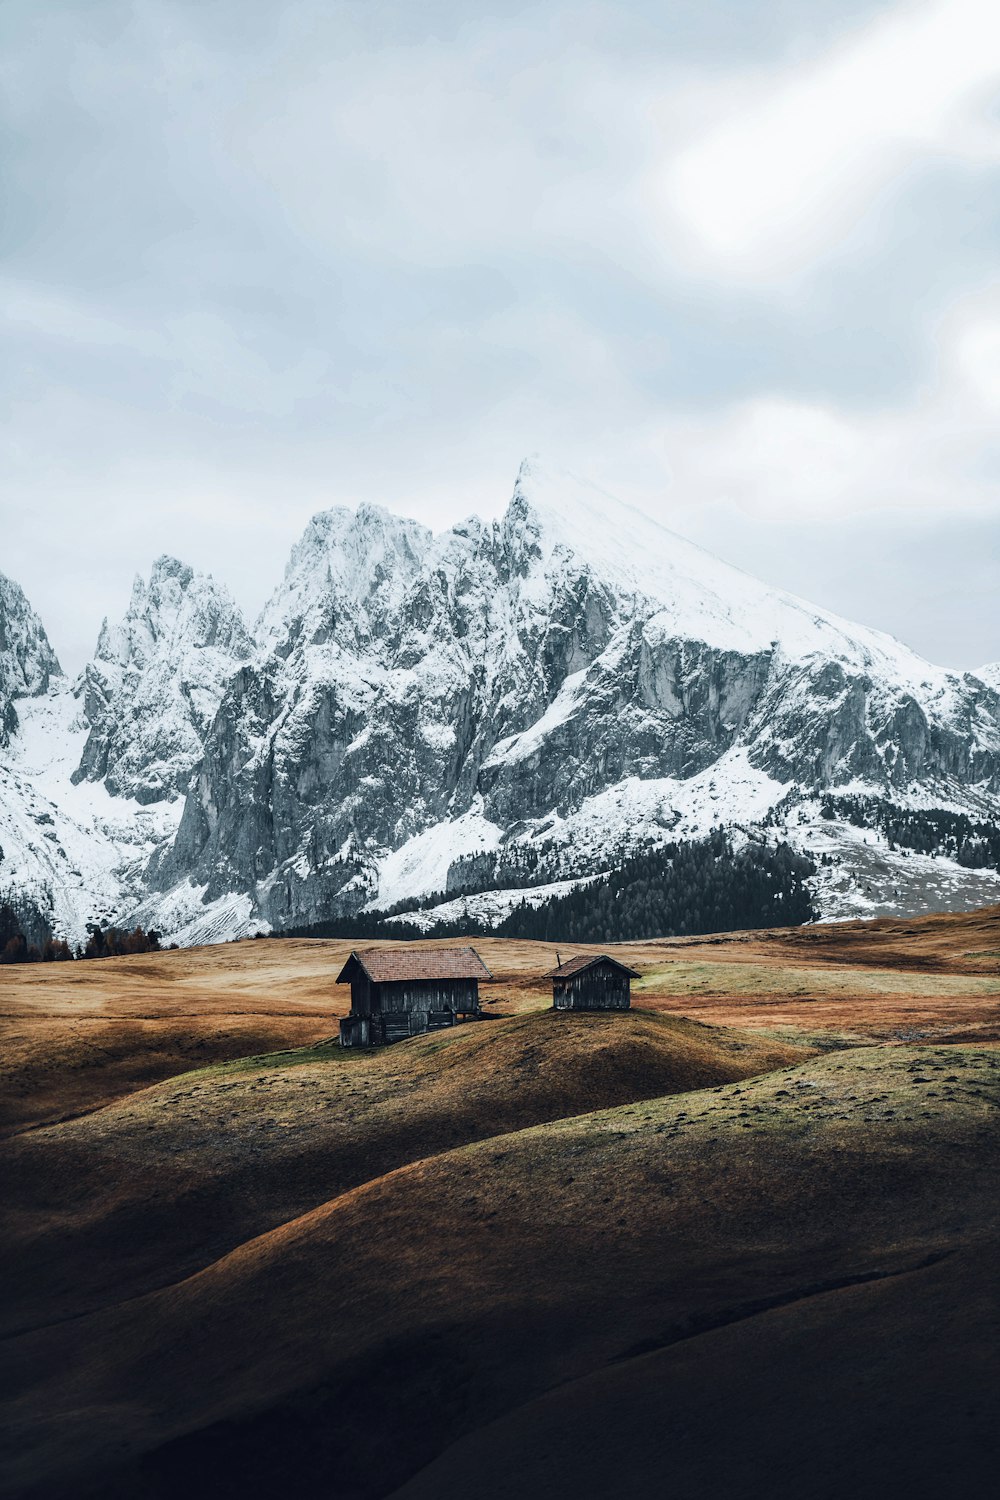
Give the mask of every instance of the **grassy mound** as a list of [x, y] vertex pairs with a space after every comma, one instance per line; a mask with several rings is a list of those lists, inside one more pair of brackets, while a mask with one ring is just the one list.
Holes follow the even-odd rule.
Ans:
[[223, 1060], [229, 1060], [289, 1043], [309, 1043], [330, 1034], [331, 1018], [212, 1016], [207, 1024], [199, 1018], [60, 1018], [21, 1017], [5, 1026], [0, 1049], [0, 1134], [7, 1135], [42, 1124], [75, 1117], [168, 1077]]
[[4, 1330], [16, 1331], [70, 1317], [180, 1279], [247, 1240], [355, 1187], [409, 1163], [467, 1143], [602, 1107], [741, 1079], [806, 1055], [801, 1048], [782, 1046], [736, 1031], [649, 1013], [575, 1015], [548, 1011], [461, 1027], [362, 1054], [327, 1046], [258, 1057], [182, 1075], [82, 1118], [23, 1134], [6, 1145], [7, 1225], [1, 1245], [7, 1265]]

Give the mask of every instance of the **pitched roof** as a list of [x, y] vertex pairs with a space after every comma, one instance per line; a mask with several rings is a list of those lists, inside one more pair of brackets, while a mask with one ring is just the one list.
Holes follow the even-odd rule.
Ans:
[[357, 963], [372, 983], [381, 983], [408, 980], [460, 979], [492, 979], [492, 975], [473, 947], [424, 949], [408, 946], [398, 948], [354, 950], [337, 979], [338, 983], [350, 982], [352, 964]]
[[641, 974], [610, 955], [605, 954], [587, 955], [576, 955], [560, 965], [545, 976], [551, 978], [567, 978], [579, 973], [599, 963], [610, 963], [633, 978], [639, 978]]

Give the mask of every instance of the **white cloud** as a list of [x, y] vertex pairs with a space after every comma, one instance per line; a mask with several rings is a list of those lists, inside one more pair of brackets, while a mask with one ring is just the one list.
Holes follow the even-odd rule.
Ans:
[[323, 390], [330, 362], [322, 350], [295, 346], [292, 353], [262, 354], [220, 314], [212, 310], [191, 310], [153, 322], [123, 315], [95, 300], [55, 293], [12, 278], [0, 278], [0, 334], [34, 338], [38, 346], [64, 346], [91, 358], [112, 354], [159, 367], [159, 385], [171, 405], [204, 399], [237, 412], [289, 414], [297, 403]]
[[577, 11], [567, 11], [559, 26], [541, 27], [529, 11], [512, 19], [471, 9], [467, 23], [446, 44], [431, 34], [414, 43], [355, 52], [346, 45], [337, 25], [324, 22], [324, 46], [310, 40], [288, 46], [273, 74], [256, 78], [229, 113], [222, 135], [232, 159], [247, 176], [263, 184], [289, 225], [324, 254], [359, 250], [390, 263], [437, 267], [512, 257], [526, 267], [543, 257], [605, 250], [626, 262], [633, 261], [646, 207], [635, 196], [636, 168], [646, 149], [649, 104], [664, 77], [663, 65], [640, 65], [604, 52], [590, 40]]
[[668, 159], [661, 169], [661, 192], [668, 220], [692, 258], [705, 258], [728, 277], [765, 280], [794, 272], [842, 241], [885, 187], [914, 164], [943, 155], [981, 161], [1000, 159], [1000, 134], [986, 113], [1000, 81], [1000, 11], [995, 0], [936, 0], [930, 4], [902, 4], [806, 67], [790, 64], [752, 78], [745, 71], [721, 83], [700, 84], [688, 104], [716, 118], [677, 149], [667, 143]]
[[13, 278], [5, 277], [0, 280], [0, 325], [11, 332], [32, 333], [41, 339], [93, 349], [118, 348], [156, 356], [162, 351], [162, 339], [158, 334], [137, 326], [113, 311], [108, 312], [79, 298], [65, 295]]
[[991, 287], [957, 303], [937, 328], [938, 366], [936, 378], [913, 401], [895, 406], [851, 408], [779, 394], [761, 394], [697, 416], [672, 415], [660, 424], [652, 444], [671, 473], [670, 503], [695, 508], [724, 504], [769, 521], [807, 521], [884, 510], [971, 517], [1000, 516], [1000, 288]]
[[[999, 507], [1000, 297], [994, 290], [939, 311], [984, 278], [995, 227], [989, 193], [971, 193], [956, 224], [956, 174], [1000, 159], [987, 103], [1000, 73], [1000, 8], [982, 1], [730, 0], [723, 65], [716, 33], [726, 7], [543, 3], [535, 8], [454, 6], [454, 25], [439, 24], [428, 6], [189, 6], [142, 0], [122, 28], [117, 4], [101, 0], [104, 28], [65, 0], [41, 29], [27, 0], [21, 61], [0, 60], [13, 115], [12, 205], [26, 217], [0, 296], [9, 349], [3, 566], [28, 586], [61, 644], [89, 653], [102, 609], [164, 547], [220, 572], [252, 606], [261, 602], [305, 517], [323, 505], [375, 499], [442, 527], [467, 512], [502, 508], [520, 456], [533, 448], [725, 551], [725, 518], [743, 517], [743, 534], [800, 530], [800, 551], [782, 579], [791, 587], [831, 517], [853, 515], [862, 534], [878, 507], [895, 507], [894, 519], [996, 516]], [[890, 203], [887, 188], [942, 160], [935, 183]], [[872, 590], [891, 597], [893, 585], [873, 563]], [[828, 24], [840, 28], [835, 44], [814, 40]]]

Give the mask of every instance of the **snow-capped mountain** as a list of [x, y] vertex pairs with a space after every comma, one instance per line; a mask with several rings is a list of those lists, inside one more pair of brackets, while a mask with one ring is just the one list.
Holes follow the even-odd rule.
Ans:
[[75, 780], [104, 781], [111, 794], [130, 796], [145, 804], [183, 796], [227, 684], [237, 666], [251, 655], [253, 647], [239, 610], [224, 588], [169, 556], [162, 556], [154, 563], [148, 583], [137, 576], [126, 615], [116, 627], [104, 620], [94, 656], [76, 689], [89, 730]]
[[9, 736], [0, 760], [0, 893], [16, 894], [51, 915], [58, 929], [79, 942], [89, 920], [114, 920], [144, 899], [147, 861], [174, 835], [190, 777], [230, 676], [254, 648], [241, 616], [226, 590], [170, 557], [158, 559], [147, 582], [137, 577], [127, 612], [119, 625], [103, 624], [94, 657], [74, 684], [63, 678], [41, 626], [18, 587], [5, 583], [0, 681], [11, 684], [18, 701], [12, 712], [17, 732]]
[[161, 559], [148, 586], [139, 584], [122, 627], [103, 631], [95, 660], [76, 686], [77, 723], [87, 730], [75, 779], [99, 778], [104, 809], [129, 797], [162, 824], [138, 842], [152, 855], [140, 879], [127, 857], [120, 866], [119, 910], [190, 942], [394, 906], [441, 892], [442, 904], [419, 920], [509, 909], [531, 869], [532, 901], [592, 876], [648, 842], [699, 836], [722, 824], [741, 837], [785, 838], [825, 860], [816, 877], [818, 904], [829, 915], [969, 905], [1000, 899], [998, 873], [897, 851], [881, 833], [820, 812], [823, 793], [876, 796], [898, 808], [940, 808], [995, 822], [1000, 804], [1000, 686], [988, 670], [962, 675], [932, 666], [887, 636], [847, 622], [747, 576], [592, 487], [524, 464], [505, 515], [492, 524], [470, 519], [439, 535], [373, 506], [327, 511], [310, 522], [250, 640], [227, 596], [177, 563]]
[[1000, 784], [1000, 700], [988, 684], [933, 667], [887, 636], [850, 624], [756, 581], [601, 493], [525, 464], [505, 516], [489, 526], [472, 519], [439, 536], [372, 507], [315, 518], [257, 629], [262, 655], [235, 677], [220, 707], [173, 846], [153, 874], [179, 914], [184, 890], [221, 916], [239, 895], [258, 921], [278, 927], [465, 888], [488, 874], [497, 886], [531, 853], [553, 880], [585, 877], [648, 837], [704, 833], [714, 822], [758, 824], [790, 794], [812, 801], [823, 788], [860, 787], [991, 808]]
[[61, 676], [61, 668], [40, 621], [19, 585], [0, 573], [0, 746], [6, 746], [19, 723], [15, 700], [45, 693], [52, 679]]
[[104, 784], [73, 780], [89, 733], [70, 683], [55, 681], [44, 695], [18, 701], [19, 729], [0, 753], [0, 899], [35, 908], [49, 919], [59, 934], [76, 943], [84, 938], [87, 922], [123, 920], [146, 891], [145, 869], [154, 851], [174, 836], [181, 804], [167, 801], [144, 806], [131, 798], [111, 796]]

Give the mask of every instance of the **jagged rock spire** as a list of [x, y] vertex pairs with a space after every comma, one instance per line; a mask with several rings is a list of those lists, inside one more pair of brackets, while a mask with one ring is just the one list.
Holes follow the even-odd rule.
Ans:
[[151, 802], [183, 795], [229, 678], [252, 653], [253, 645], [239, 610], [226, 589], [173, 557], [163, 555], [154, 562], [148, 582], [137, 575], [125, 617], [115, 626], [103, 623], [94, 656], [76, 686], [90, 731], [74, 780], [104, 780], [112, 793]]

